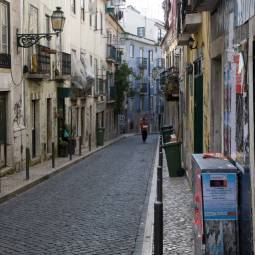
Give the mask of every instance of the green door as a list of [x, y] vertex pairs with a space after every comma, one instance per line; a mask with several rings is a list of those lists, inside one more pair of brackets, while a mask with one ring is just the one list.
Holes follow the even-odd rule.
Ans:
[[198, 61], [194, 63], [195, 70], [194, 89], [194, 153], [202, 153], [203, 151], [203, 76], [201, 72], [201, 61]]

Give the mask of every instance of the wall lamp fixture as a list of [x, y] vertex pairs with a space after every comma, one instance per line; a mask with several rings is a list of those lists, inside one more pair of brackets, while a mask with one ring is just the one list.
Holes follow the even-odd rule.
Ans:
[[198, 44], [197, 46], [197, 41], [195, 41], [193, 37], [190, 37], [188, 41], [188, 45], [191, 50], [196, 49], [197, 49], [197, 48]]
[[64, 13], [61, 9], [61, 7], [56, 7], [56, 10], [52, 12], [51, 18], [52, 28], [55, 33], [47, 33], [27, 34], [19, 34], [17, 30], [17, 34], [16, 32], [17, 40], [17, 47], [28, 48], [36, 44], [37, 44], [37, 42], [43, 38], [45, 38], [48, 40], [50, 40], [52, 36], [53, 35], [54, 35], [58, 36], [63, 30], [64, 25], [65, 21]]

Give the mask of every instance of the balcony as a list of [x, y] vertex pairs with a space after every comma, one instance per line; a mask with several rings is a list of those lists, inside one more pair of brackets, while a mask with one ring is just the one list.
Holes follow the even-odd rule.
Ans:
[[146, 95], [148, 92], [148, 87], [147, 83], [141, 83], [140, 86], [139, 91], [140, 95]]
[[71, 77], [71, 54], [69, 54], [62, 52], [60, 52], [56, 54], [56, 62], [57, 62], [55, 71], [54, 72], [54, 79], [57, 80], [61, 80], [59, 81], [70, 79]]
[[123, 52], [119, 50], [117, 50], [117, 59], [116, 60], [118, 61], [116, 61], [118, 65], [121, 65], [122, 61], [122, 56]]
[[97, 85], [95, 91], [95, 96], [97, 96], [95, 97], [102, 96], [105, 94], [105, 80], [101, 78], [97, 78], [97, 82], [96, 80]]
[[156, 61], [156, 67], [160, 69], [165, 68], [165, 59], [163, 58], [157, 58]]
[[179, 34], [177, 38], [177, 45], [180, 46], [188, 46], [189, 44], [190, 35], [186, 34]]
[[143, 69], [143, 70], [147, 69], [147, 61], [148, 63], [147, 58], [138, 57], [137, 60], [137, 65], [139, 69]]
[[220, 1], [218, 0], [191, 0], [191, 2], [192, 10], [201, 12], [204, 11], [213, 11], [218, 3]]
[[164, 89], [165, 96], [167, 101], [177, 101], [179, 98], [179, 70], [178, 68], [173, 66], [162, 73], [161, 76], [161, 85], [163, 85]]
[[9, 54], [1, 53], [0, 56], [0, 68], [11, 68], [11, 55]]
[[41, 79], [39, 80], [45, 79], [49, 79], [50, 77], [51, 70], [50, 53], [51, 49], [47, 47], [39, 45], [36, 45], [35, 50], [36, 51], [31, 54], [30, 53], [28, 71], [27, 78], [30, 79]]
[[107, 61], [111, 63], [115, 63], [117, 60], [117, 52], [116, 47], [115, 47], [112, 45], [107, 45], [107, 50], [106, 61]]
[[116, 87], [114, 86], [110, 86], [108, 89], [107, 99], [107, 103], [111, 103], [115, 102], [116, 96]]
[[134, 98], [136, 94], [136, 90], [132, 87], [130, 88], [129, 89], [127, 95], [129, 98]]
[[183, 34], [193, 34], [197, 32], [199, 28], [199, 27], [202, 23], [202, 18], [201, 13], [189, 13], [185, 15], [183, 22]]

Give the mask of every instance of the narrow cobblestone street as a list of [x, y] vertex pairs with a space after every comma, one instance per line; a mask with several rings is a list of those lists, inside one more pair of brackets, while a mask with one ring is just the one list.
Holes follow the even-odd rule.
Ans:
[[145, 201], [151, 174], [158, 136], [150, 136], [146, 144], [142, 144], [140, 137], [134, 136], [122, 140], [94, 154], [73, 166], [69, 169], [9, 201], [0, 206], [0, 231], [1, 235], [0, 254], [4, 255], [19, 254], [17, 255], [87, 254], [103, 255], [132, 254], [140, 244], [136, 243], [139, 227], [146, 208]]
[[193, 255], [193, 247], [192, 216], [192, 193], [186, 177], [169, 178], [166, 159], [164, 161], [163, 176], [163, 192], [164, 234], [163, 246], [164, 250], [164, 255], [182, 255], [186, 254]]

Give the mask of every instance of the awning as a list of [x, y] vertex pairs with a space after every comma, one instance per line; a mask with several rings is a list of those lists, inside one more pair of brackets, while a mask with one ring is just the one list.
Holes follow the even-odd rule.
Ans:
[[81, 89], [86, 91], [90, 89], [94, 83], [95, 79], [95, 77], [92, 70], [90, 66], [87, 62], [86, 58], [84, 54], [81, 54], [80, 58], [79, 60], [75, 54], [72, 54], [72, 68], [71, 81], [72, 85], [76, 88]]

